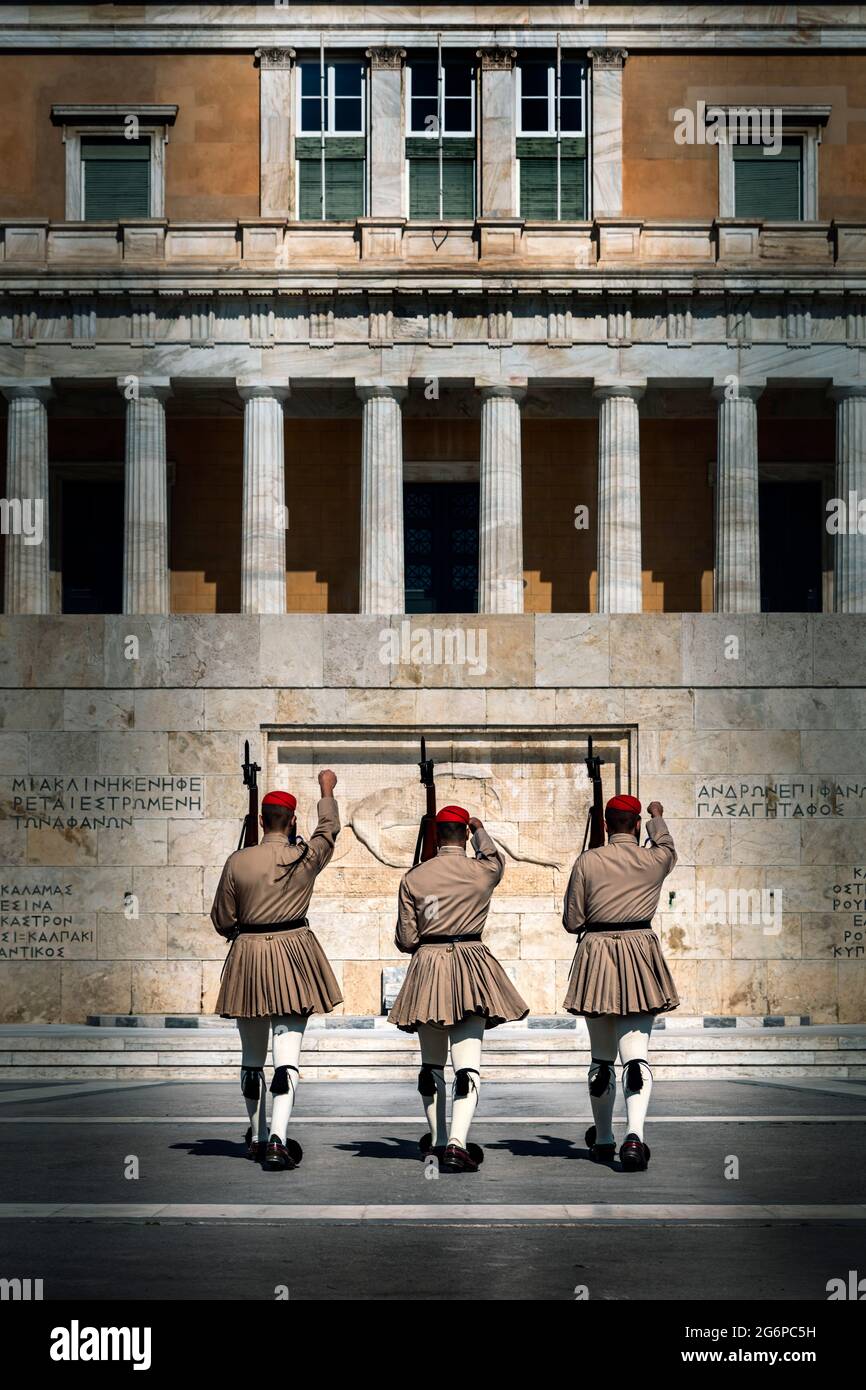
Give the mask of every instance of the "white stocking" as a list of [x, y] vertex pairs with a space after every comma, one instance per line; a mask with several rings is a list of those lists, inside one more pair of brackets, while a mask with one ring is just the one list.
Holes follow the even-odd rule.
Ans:
[[258, 1072], [258, 1097], [245, 1096], [245, 1102], [254, 1140], [266, 1143], [268, 1136], [266, 1110], [266, 1093], [263, 1070], [267, 1056], [270, 1020], [265, 1018], [239, 1018], [237, 1022], [242, 1048], [242, 1088], [244, 1084], [243, 1072], [247, 1071]]
[[273, 1032], [272, 1050], [274, 1073], [271, 1088], [273, 1098], [272, 1107], [271, 1133], [279, 1139], [280, 1143], [285, 1144], [288, 1124], [299, 1079], [298, 1063], [307, 1019], [306, 1015], [293, 1014], [272, 1018]]
[[[465, 1149], [468, 1139], [469, 1128], [477, 1106], [480, 1088], [480, 1068], [485, 1019], [479, 1015], [469, 1015], [449, 1030], [452, 1066], [455, 1072], [455, 1089], [448, 1142]], [[457, 1095], [456, 1073], [468, 1068], [468, 1093], [464, 1096]]]
[[[591, 1106], [596, 1129], [596, 1144], [614, 1144], [612, 1124], [616, 1093], [616, 1082], [615, 1065], [617, 1049], [617, 1018], [612, 1015], [602, 1015], [597, 1017], [587, 1017], [591, 1054], [591, 1060], [588, 1075]], [[602, 1069], [607, 1066], [608, 1084], [599, 1095], [593, 1094], [593, 1088], [598, 1089], [604, 1079]]]
[[652, 1089], [652, 1074], [647, 1063], [649, 1041], [654, 1019], [653, 1013], [638, 1013], [623, 1016], [617, 1020], [620, 1059], [623, 1065], [623, 1088], [626, 1101], [628, 1133], [634, 1133], [642, 1142], [644, 1138], [644, 1125]]
[[421, 1051], [422, 1066], [432, 1081], [434, 1088], [433, 1095], [421, 1095], [433, 1147], [443, 1146], [446, 1141], [446, 1101], [447, 1097], [444, 1072], [448, 1051], [448, 1035], [445, 1029], [431, 1024], [419, 1024], [417, 1029]]

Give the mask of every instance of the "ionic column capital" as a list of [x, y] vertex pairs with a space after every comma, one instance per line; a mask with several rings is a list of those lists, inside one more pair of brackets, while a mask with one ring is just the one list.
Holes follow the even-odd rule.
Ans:
[[517, 55], [517, 49], [494, 46], [476, 49], [476, 56], [480, 58], [482, 71], [512, 71]]
[[764, 392], [767, 383], [739, 383], [733, 390], [729, 384], [714, 383], [711, 392], [712, 398], [717, 402], [722, 404], [728, 401], [746, 400], [756, 402]]
[[363, 401], [375, 399], [391, 399], [401, 403], [407, 394], [407, 384], [394, 382], [375, 382], [356, 380], [355, 385], [356, 394]]
[[146, 399], [166, 400], [172, 393], [171, 380], [167, 377], [141, 377], [134, 373], [116, 377], [116, 387], [127, 402]]
[[827, 396], [835, 402], [852, 399], [866, 399], [866, 382], [860, 383], [834, 385], [827, 390]]
[[45, 403], [54, 395], [52, 382], [48, 379], [20, 380], [2, 379], [0, 383], [0, 391], [7, 401], [22, 400], [36, 400]]
[[370, 61], [370, 66], [373, 71], [380, 70], [399, 70], [402, 66], [407, 53], [404, 48], [383, 46], [365, 49], [365, 55]]
[[623, 48], [609, 48], [589, 49], [588, 54], [594, 70], [608, 70], [621, 71], [628, 56], [628, 51]]
[[296, 55], [294, 48], [257, 48], [254, 56], [261, 70], [289, 70]]
[[236, 381], [236, 389], [242, 400], [246, 401], [256, 399], [275, 399], [282, 402], [289, 398], [291, 391], [289, 381], [275, 382], [262, 380], [258, 378], [238, 377]]
[[646, 381], [638, 381], [632, 382], [619, 381], [615, 382], [598, 382], [593, 387], [593, 397], [599, 401], [621, 398], [639, 401], [645, 393], [646, 387]]
[[511, 399], [520, 404], [525, 397], [528, 383], [525, 378], [508, 382], [494, 382], [481, 378], [475, 378], [475, 386], [482, 401], [492, 399]]

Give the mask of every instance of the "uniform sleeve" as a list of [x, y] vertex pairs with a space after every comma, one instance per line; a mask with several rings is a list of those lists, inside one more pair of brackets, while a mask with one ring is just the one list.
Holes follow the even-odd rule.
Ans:
[[308, 842], [308, 849], [317, 874], [329, 863], [334, 851], [336, 838], [341, 828], [337, 801], [332, 797], [322, 797], [318, 803], [318, 823]]
[[585, 924], [585, 876], [583, 858], [582, 854], [575, 861], [564, 898], [563, 923], [565, 930], [573, 934], [577, 934]]
[[646, 830], [651, 843], [645, 850], [647, 854], [651, 855], [661, 870], [662, 878], [666, 877], [673, 869], [677, 861], [677, 855], [672, 836], [663, 818], [659, 817], [652, 817], [647, 823]]
[[398, 912], [395, 936], [395, 945], [401, 953], [411, 954], [420, 942], [420, 935], [418, 926], [415, 902], [404, 877], [401, 881], [398, 893]]
[[505, 864], [504, 856], [483, 826], [472, 834], [472, 844], [476, 854], [476, 863], [480, 864], [492, 878], [494, 887], [498, 884], [504, 874]]
[[211, 911], [211, 918], [215, 928], [222, 936], [228, 936], [237, 923], [237, 906], [235, 888], [232, 871], [232, 857], [228, 857], [217, 887]]

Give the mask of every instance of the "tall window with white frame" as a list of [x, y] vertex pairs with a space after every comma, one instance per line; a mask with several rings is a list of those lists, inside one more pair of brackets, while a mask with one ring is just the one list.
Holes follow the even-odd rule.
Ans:
[[301, 59], [297, 66], [296, 96], [297, 112], [295, 151], [298, 197], [298, 218], [303, 221], [352, 221], [365, 213], [366, 167], [366, 68], [359, 59], [334, 57], [321, 51], [318, 56]]
[[410, 218], [426, 220], [470, 220], [475, 216], [476, 154], [476, 71], [474, 58], [465, 53], [438, 49], [412, 55], [406, 65], [407, 132], [406, 152]]
[[557, 52], [526, 55], [517, 65], [518, 130], [516, 147], [519, 175], [519, 204], [521, 217], [531, 220], [578, 220], [587, 217], [586, 98], [586, 63], [582, 60]]

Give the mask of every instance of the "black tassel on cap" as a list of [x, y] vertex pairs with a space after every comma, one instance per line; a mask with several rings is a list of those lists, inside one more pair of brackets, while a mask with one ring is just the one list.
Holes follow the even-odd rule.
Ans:
[[592, 1059], [593, 1065], [599, 1066], [596, 1074], [590, 1081], [589, 1089], [590, 1095], [598, 1098], [605, 1094], [609, 1087], [613, 1078], [613, 1071], [612, 1064], [605, 1060]]

